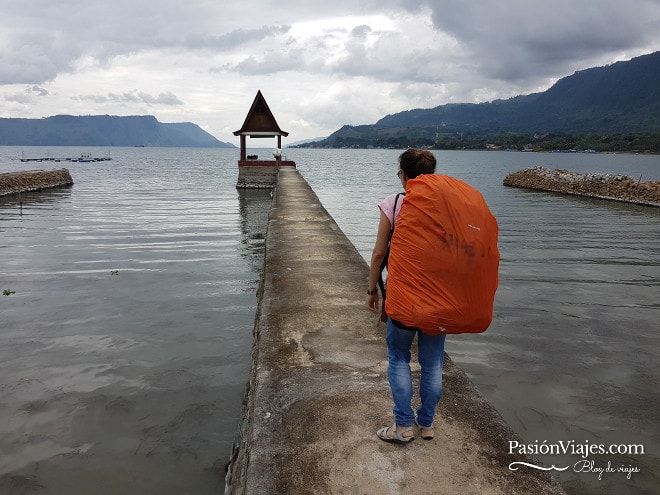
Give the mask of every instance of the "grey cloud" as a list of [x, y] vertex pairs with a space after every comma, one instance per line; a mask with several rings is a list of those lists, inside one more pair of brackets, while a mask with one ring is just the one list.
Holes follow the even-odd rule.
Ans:
[[[2, 13], [0, 20], [0, 84], [39, 84], [52, 79], [59, 73], [69, 71], [72, 63], [80, 56], [88, 43], [95, 44], [97, 36], [93, 33], [90, 37], [91, 23], [86, 23], [81, 26], [69, 25], [70, 20], [58, 18], [59, 11], [67, 8], [51, 2], [34, 2], [3, 2]], [[71, 17], [76, 18], [75, 13], [71, 13]]]
[[0, 84], [39, 84], [54, 78], [60, 72], [69, 68], [66, 58], [54, 53], [47, 47], [36, 45], [25, 45], [18, 39], [15, 43], [9, 43], [0, 53]]
[[34, 96], [41, 97], [49, 95], [49, 92], [45, 89], [35, 85], [34, 86], [26, 88], [23, 92], [10, 94], [4, 97], [6, 101], [18, 103], [23, 104], [28, 104], [32, 102]]
[[[392, 63], [389, 57], [382, 58], [382, 47], [376, 44], [370, 44], [369, 35], [386, 37], [395, 33], [383, 33], [375, 31], [368, 25], [359, 25], [350, 30], [336, 29], [321, 31], [311, 39], [299, 40], [291, 37], [275, 48], [245, 57], [242, 61], [211, 70], [215, 72], [228, 71], [235, 71], [243, 75], [260, 75], [273, 74], [289, 70], [294, 71], [328, 75], [371, 76], [377, 79], [396, 79], [401, 75], [402, 67]], [[347, 39], [342, 41], [347, 34]]]
[[145, 103], [152, 105], [163, 105], [170, 106], [183, 105], [183, 102], [171, 92], [161, 93], [156, 97], [141, 92], [137, 94], [141, 100]]
[[24, 92], [22, 93], [14, 93], [7, 95], [4, 97], [5, 101], [10, 102], [22, 104], [26, 104], [30, 103], [31, 99], [30, 95]]
[[414, 81], [422, 83], [438, 83], [447, 76], [447, 71], [442, 69], [441, 65], [456, 62], [453, 55], [445, 53], [442, 48], [430, 42], [421, 42], [410, 47], [407, 38], [398, 32], [375, 31], [367, 26], [359, 26], [353, 30], [345, 46], [345, 55], [331, 66], [333, 73], [339, 73], [354, 77], [359, 76], [372, 77], [382, 81], [401, 83]]
[[45, 96], [49, 95], [49, 92], [44, 88], [35, 85], [25, 90], [27, 94], [33, 94], [39, 96]]
[[[0, 85], [21, 83], [40, 84], [54, 79], [59, 74], [73, 71], [75, 63], [84, 55], [88, 55], [98, 64], [105, 65], [118, 56], [153, 50], [183, 49], [192, 50], [227, 50], [246, 44], [285, 34], [291, 29], [290, 25], [266, 25], [233, 29], [231, 22], [225, 22], [222, 14], [231, 9], [223, 8], [220, 13], [217, 7], [209, 4], [197, 5], [193, 8], [181, 10], [179, 4], [174, 2], [158, 2], [156, 9], [150, 9], [147, 1], [134, 9], [123, 9], [115, 3], [111, 10], [106, 4], [81, 2], [78, 6], [75, 1], [65, 6], [52, 7], [52, 3], [44, 4], [44, 12], [32, 11], [13, 4], [3, 9], [3, 17], [0, 21], [0, 31], [3, 35], [3, 44], [0, 48]], [[100, 22], [89, 23], [83, 12]]]
[[238, 29], [222, 35], [190, 35], [185, 38], [184, 43], [185, 47], [197, 49], [202, 48], [227, 49], [232, 48], [248, 43], [262, 40], [274, 36], [285, 34], [290, 31], [291, 25], [281, 25], [279, 26], [263, 26], [259, 28], [251, 29]]
[[116, 101], [109, 96], [97, 95], [86, 95], [82, 96], [72, 98], [72, 99], [82, 101], [90, 101], [94, 103], [101, 104], [107, 103], [111, 101]]
[[476, 69], [491, 78], [511, 81], [564, 73], [572, 68], [591, 66], [593, 60], [606, 55], [644, 46], [648, 33], [657, 32], [660, 10], [656, 0], [631, 0], [627, 2], [604, 0], [589, 3], [566, 0], [557, 0], [553, 3], [541, 3], [524, 0], [513, 0], [502, 3], [478, 3], [459, 0], [426, 0], [432, 11], [432, 20], [437, 28], [452, 35], [469, 50], [471, 59], [477, 62]]
[[372, 32], [372, 30], [370, 26], [366, 25], [361, 25], [352, 29], [351, 34], [351, 36], [358, 38], [362, 38]]
[[290, 70], [306, 70], [307, 68], [302, 62], [302, 58], [297, 58], [296, 53], [302, 56], [302, 51], [298, 50], [285, 53], [278, 53], [276, 52], [265, 54], [262, 57], [250, 56], [239, 63], [231, 67], [225, 67], [236, 71], [243, 75], [264, 75], [273, 74]]
[[106, 95], [86, 95], [75, 98], [82, 101], [90, 101], [94, 103], [101, 104], [111, 103], [115, 104], [120, 103], [140, 103], [150, 105], [157, 105], [172, 106], [183, 105], [183, 102], [177, 96], [170, 92], [160, 93], [157, 97], [147, 93], [135, 91], [119, 93], [109, 93]]

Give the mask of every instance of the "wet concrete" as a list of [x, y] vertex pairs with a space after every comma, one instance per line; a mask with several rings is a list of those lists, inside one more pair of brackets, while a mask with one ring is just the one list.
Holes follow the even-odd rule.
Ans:
[[[387, 357], [383, 324], [365, 308], [368, 265], [325, 210], [298, 170], [281, 168], [268, 223], [265, 261], [254, 332], [253, 361], [240, 434], [228, 470], [226, 493], [235, 494], [483, 494], [563, 494], [563, 490], [547, 472], [526, 468], [510, 470], [511, 462], [539, 462], [534, 458], [509, 454], [509, 441], [520, 440], [451, 360], [446, 358], [444, 374], [445, 392], [436, 417], [434, 441], [417, 440], [404, 446], [384, 443], [374, 435], [378, 428], [392, 423], [392, 402], [387, 380]], [[419, 369], [413, 366], [415, 378]]]

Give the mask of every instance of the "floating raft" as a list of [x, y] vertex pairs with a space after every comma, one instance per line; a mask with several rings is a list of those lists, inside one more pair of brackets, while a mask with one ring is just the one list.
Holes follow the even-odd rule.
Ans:
[[76, 158], [72, 157], [40, 157], [28, 158], [24, 157], [20, 158], [20, 162], [60, 162], [64, 161], [73, 162], [95, 162], [108, 161], [113, 159], [109, 157], [94, 157], [89, 153], [82, 153], [81, 156]]
[[48, 171], [42, 170], [15, 172], [0, 174], [0, 197], [15, 194], [30, 192], [59, 187], [72, 185], [73, 181], [69, 171], [65, 169]]
[[604, 174], [598, 174], [592, 173], [582, 174], [559, 169], [552, 170], [541, 167], [535, 167], [521, 170], [507, 175], [503, 182], [505, 186], [524, 188], [618, 201], [650, 206], [660, 207], [660, 181], [643, 182], [627, 176], [608, 173]]

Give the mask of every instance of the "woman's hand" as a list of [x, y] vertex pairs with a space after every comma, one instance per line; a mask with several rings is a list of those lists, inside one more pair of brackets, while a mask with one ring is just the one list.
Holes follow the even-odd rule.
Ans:
[[371, 312], [375, 313], [379, 312], [379, 296], [377, 292], [376, 293], [371, 295], [367, 295], [367, 306]]

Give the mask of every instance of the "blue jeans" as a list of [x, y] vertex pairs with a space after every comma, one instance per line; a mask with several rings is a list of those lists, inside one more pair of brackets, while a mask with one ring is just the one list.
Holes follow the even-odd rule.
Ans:
[[411, 405], [413, 393], [412, 377], [410, 367], [411, 353], [410, 351], [415, 334], [418, 338], [418, 357], [421, 368], [419, 392], [421, 403], [417, 411], [417, 421], [420, 426], [428, 427], [432, 426], [436, 408], [442, 396], [442, 371], [444, 360], [444, 347], [446, 335], [431, 336], [419, 331], [402, 330], [393, 324], [392, 320], [388, 317], [386, 338], [388, 350], [388, 377], [394, 403], [393, 411], [396, 424], [403, 426], [412, 426], [415, 416]]

